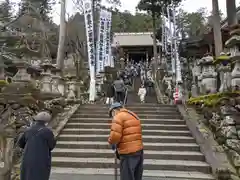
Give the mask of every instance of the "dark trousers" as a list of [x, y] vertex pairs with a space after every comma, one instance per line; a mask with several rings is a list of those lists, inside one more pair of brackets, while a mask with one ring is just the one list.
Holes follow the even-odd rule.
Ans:
[[115, 100], [118, 102], [124, 102], [125, 94], [124, 92], [116, 92], [116, 96]]
[[143, 150], [142, 150], [135, 153], [124, 155], [120, 155], [120, 179], [123, 180], [142, 180], [143, 170], [143, 163], [144, 159], [143, 154], [144, 156]]

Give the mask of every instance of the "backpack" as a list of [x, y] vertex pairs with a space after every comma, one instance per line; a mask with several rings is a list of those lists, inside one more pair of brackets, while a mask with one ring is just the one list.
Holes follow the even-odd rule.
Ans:
[[114, 87], [116, 92], [124, 92], [125, 90], [124, 82], [123, 84], [121, 81], [118, 81], [114, 83]]

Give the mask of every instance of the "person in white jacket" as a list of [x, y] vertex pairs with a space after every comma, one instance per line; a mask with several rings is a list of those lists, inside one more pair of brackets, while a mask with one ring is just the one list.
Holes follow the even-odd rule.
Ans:
[[138, 94], [138, 95], [140, 98], [141, 103], [145, 103], [145, 97], [147, 92], [145, 87], [144, 86], [143, 84], [139, 89]]

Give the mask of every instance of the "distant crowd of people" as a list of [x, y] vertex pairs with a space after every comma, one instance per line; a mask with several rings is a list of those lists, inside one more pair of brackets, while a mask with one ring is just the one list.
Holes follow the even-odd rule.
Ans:
[[154, 82], [152, 76], [152, 71], [148, 66], [146, 63], [140, 61], [140, 62], [137, 63], [131, 62], [128, 63], [123, 71], [119, 72], [117, 79], [112, 82], [106, 82], [106, 87], [107, 85], [105, 92], [106, 100], [106, 104], [111, 104], [115, 102], [125, 103], [127, 99], [127, 92], [128, 86], [133, 87], [135, 82], [136, 78], [140, 78], [141, 84], [138, 91], [138, 95], [142, 104], [143, 102], [144, 104], [147, 93], [151, 94], [152, 90], [154, 86]]

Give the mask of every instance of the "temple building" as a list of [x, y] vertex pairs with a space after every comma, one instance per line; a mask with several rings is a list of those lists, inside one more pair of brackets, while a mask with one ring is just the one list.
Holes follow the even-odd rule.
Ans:
[[[125, 61], [129, 61], [134, 60], [135, 62], [142, 61], [150, 61], [150, 60], [153, 56], [153, 44], [152, 33], [150, 32], [142, 32], [140, 33], [114, 33], [113, 37], [113, 41], [112, 46], [121, 49], [122, 53], [122, 58], [126, 59], [125, 60]], [[158, 41], [157, 46], [158, 44], [158, 52], [159, 52], [161, 45]]]

